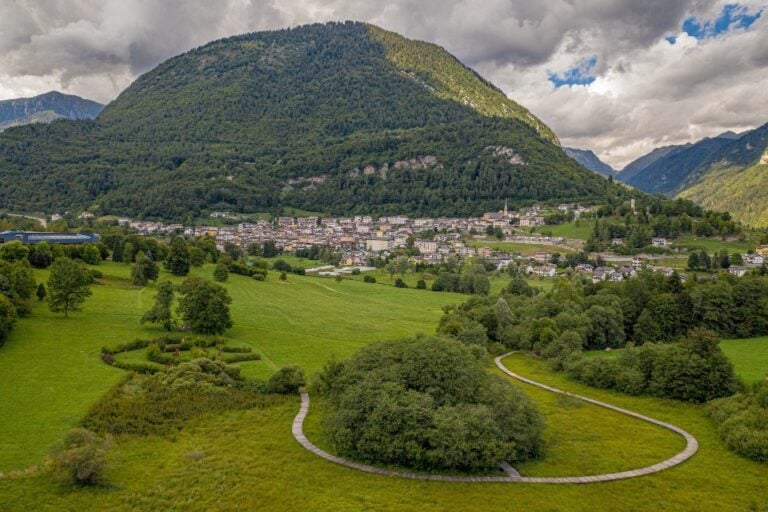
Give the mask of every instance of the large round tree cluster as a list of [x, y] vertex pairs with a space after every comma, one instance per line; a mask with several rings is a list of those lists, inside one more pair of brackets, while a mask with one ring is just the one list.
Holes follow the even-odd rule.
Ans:
[[485, 366], [485, 354], [450, 339], [421, 337], [369, 345], [346, 361], [329, 363], [320, 375], [315, 387], [327, 403], [325, 423], [327, 432], [339, 454], [370, 462], [433, 471], [478, 471], [495, 469], [503, 460], [512, 464], [541, 455], [543, 422], [539, 413], [523, 393], [502, 379], [487, 373]]

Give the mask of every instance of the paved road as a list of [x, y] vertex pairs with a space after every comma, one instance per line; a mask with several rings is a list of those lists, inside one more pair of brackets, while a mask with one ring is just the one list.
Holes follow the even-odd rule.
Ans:
[[583, 484], [612, 481], [638, 477], [659, 472], [677, 465], [692, 457], [698, 451], [698, 442], [691, 434], [676, 426], [653, 418], [586, 397], [554, 388], [517, 375], [504, 366], [502, 360], [513, 353], [509, 353], [495, 358], [495, 363], [499, 369], [509, 376], [520, 381], [546, 390], [551, 392], [568, 396], [668, 429], [684, 438], [686, 442], [685, 449], [672, 457], [653, 465], [632, 470], [605, 474], [584, 476], [542, 477], [516, 476], [514, 470], [507, 465], [503, 468], [508, 475], [499, 477], [483, 476], [474, 477], [461, 476], [436, 475], [388, 470], [356, 462], [330, 454], [313, 444], [303, 433], [303, 423], [309, 411], [310, 399], [307, 393], [301, 393], [301, 407], [293, 422], [292, 431], [295, 438], [303, 447], [323, 459], [360, 471], [385, 476], [391, 476], [409, 479], [469, 483], [527, 483], [550, 484]]

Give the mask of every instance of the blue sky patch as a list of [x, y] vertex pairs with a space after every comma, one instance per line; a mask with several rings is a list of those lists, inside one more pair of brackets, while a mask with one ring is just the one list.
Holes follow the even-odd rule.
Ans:
[[738, 4], [726, 4], [721, 13], [716, 19], [712, 20], [702, 21], [695, 17], [689, 17], [683, 23], [682, 30], [689, 35], [697, 39], [702, 39], [713, 38], [730, 31], [734, 29], [745, 29], [751, 26], [762, 14], [763, 8], [754, 13], [750, 13], [747, 6]]
[[665, 38], [668, 43], [672, 45], [673, 45], [676, 43], [677, 39], [677, 37], [673, 35], [670, 35]]
[[569, 86], [576, 85], [588, 85], [595, 81], [596, 77], [593, 73], [598, 60], [597, 56], [592, 56], [580, 62], [577, 66], [573, 67], [562, 73], [558, 73], [548, 72], [548, 79], [558, 88], [565, 85]]

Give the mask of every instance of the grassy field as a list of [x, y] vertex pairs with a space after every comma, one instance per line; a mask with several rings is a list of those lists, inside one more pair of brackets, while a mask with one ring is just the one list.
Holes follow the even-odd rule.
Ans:
[[[763, 511], [768, 505], [768, 467], [739, 458], [723, 448], [701, 406], [658, 399], [631, 397], [574, 384], [549, 371], [544, 363], [529, 356], [515, 355], [504, 361], [512, 370], [535, 379], [675, 423], [694, 434], [702, 445], [698, 454], [680, 466], [648, 477], [591, 485], [476, 484], [412, 481], [366, 474], [329, 463], [302, 449], [290, 434], [290, 424], [298, 408], [298, 398], [287, 398], [268, 408], [197, 417], [175, 436], [118, 439], [110, 456], [109, 487], [76, 490], [54, 482], [44, 474], [0, 480], [0, 509], [9, 512], [32, 510], [82, 511], [163, 510], [377, 511], [446, 510], [617, 511], [659, 510], [672, 511]], [[589, 473], [617, 470], [655, 462], [679, 450], [684, 442], [670, 433], [627, 417], [572, 401], [517, 383], [539, 404], [547, 419], [548, 453], [544, 461], [520, 467], [523, 474], [542, 475]], [[310, 414], [307, 431], [310, 436], [317, 430], [317, 418]], [[204, 452], [205, 457], [191, 457], [192, 452]]]
[[762, 380], [768, 378], [768, 337], [759, 337], [758, 338], [727, 340], [721, 341], [721, 347], [725, 354], [730, 358], [734, 365], [739, 376], [747, 382], [752, 382]]
[[529, 244], [514, 242], [506, 242], [488, 239], [489, 240], [474, 240], [468, 244], [474, 247], [488, 247], [495, 251], [510, 253], [517, 253], [523, 256], [532, 256], [538, 252], [545, 252], [552, 253], [559, 252], [561, 254], [574, 251], [568, 247], [538, 244]]
[[[81, 312], [67, 319], [49, 312], [44, 304], [36, 303], [32, 314], [18, 323], [6, 345], [0, 349], [0, 398], [0, 471], [38, 463], [56, 441], [84, 415], [90, 406], [124, 374], [121, 370], [109, 367], [99, 360], [99, 349], [105, 345], [110, 346], [139, 337], [155, 337], [164, 334], [160, 328], [139, 325], [139, 317], [152, 305], [154, 285], [141, 289], [132, 286], [128, 280], [129, 266], [105, 262], [99, 267], [105, 274]], [[421, 332], [434, 333], [443, 305], [466, 300], [464, 295], [398, 289], [350, 281], [336, 282], [330, 279], [290, 276], [287, 282], [280, 282], [274, 273], [263, 283], [233, 274], [226, 285], [233, 298], [232, 312], [235, 325], [226, 335], [232, 344], [246, 344], [262, 355], [262, 361], [242, 363], [246, 376], [266, 377], [284, 364], [300, 364], [310, 374], [321, 367], [331, 356], [346, 357], [366, 343]], [[193, 272], [209, 277], [213, 270], [210, 266]], [[37, 280], [46, 280], [46, 272], [36, 271]]]
[[[738, 377], [746, 382], [753, 382], [764, 379], [768, 373], [768, 337], [759, 337], [755, 338], [727, 340], [722, 340], [720, 344], [723, 351], [732, 362]], [[584, 352], [587, 357], [598, 357], [613, 358], [618, 357], [622, 349], [615, 349], [609, 352], [601, 351]]]
[[729, 240], [725, 241], [715, 238], [702, 238], [691, 235], [687, 235], [677, 238], [673, 243], [673, 247], [686, 248], [704, 249], [709, 252], [718, 252], [725, 248], [730, 253], [745, 253], [749, 250], [754, 250], [757, 245], [755, 241], [748, 238], [742, 241], [738, 240]]
[[594, 226], [594, 221], [590, 220], [584, 220], [582, 221], [577, 221], [556, 225], [548, 225], [535, 228], [535, 233], [551, 233], [552, 236], [557, 237], [563, 237], [573, 239], [585, 240], [589, 239], [593, 232]]

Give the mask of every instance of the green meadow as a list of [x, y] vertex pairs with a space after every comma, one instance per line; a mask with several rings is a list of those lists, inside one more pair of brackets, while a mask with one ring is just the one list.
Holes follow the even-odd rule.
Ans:
[[[56, 441], [82, 418], [92, 404], [120, 379], [124, 371], [105, 365], [99, 358], [100, 348], [135, 339], [161, 336], [164, 331], [157, 327], [140, 325], [139, 318], [152, 304], [155, 285], [139, 288], [130, 285], [128, 265], [105, 263], [97, 267], [104, 273], [82, 311], [68, 318], [49, 312], [45, 304], [35, 303], [32, 314], [18, 323], [6, 345], [0, 349], [0, 397], [0, 471], [23, 467], [40, 462]], [[320, 368], [330, 357], [344, 358], [366, 343], [421, 332], [434, 333], [443, 305], [465, 301], [463, 295], [399, 289], [350, 281], [337, 282], [332, 279], [291, 276], [284, 283], [273, 272], [267, 281], [261, 282], [235, 275], [225, 284], [233, 298], [232, 313], [235, 326], [225, 336], [232, 344], [251, 345], [263, 360], [241, 363], [245, 376], [265, 378], [283, 365], [298, 364], [310, 374]], [[192, 271], [210, 278], [212, 266]], [[38, 282], [47, 279], [45, 271], [35, 271]]]
[[[261, 408], [203, 415], [192, 419], [177, 434], [161, 436], [117, 436], [109, 455], [108, 486], [78, 489], [55, 481], [42, 469], [19, 474], [7, 471], [40, 464], [51, 448], [125, 372], [101, 363], [98, 349], [135, 338], [160, 336], [160, 328], [139, 325], [139, 318], [152, 302], [155, 284], [141, 290], [128, 283], [128, 266], [106, 263], [99, 267], [104, 273], [83, 311], [67, 318], [49, 313], [44, 304], [36, 303], [31, 315], [19, 322], [8, 343], [0, 351], [0, 444], [0, 511], [54, 510], [59, 511], [199, 510], [342, 511], [478, 510], [615, 511], [765, 510], [768, 506], [768, 467], [743, 459], [724, 448], [702, 406], [648, 397], [632, 397], [571, 382], [534, 357], [516, 353], [504, 360], [509, 369], [538, 381], [595, 398], [673, 423], [691, 432], [701, 442], [699, 453], [678, 467], [642, 478], [590, 485], [476, 484], [416, 481], [365, 474], [327, 462], [302, 449], [291, 436], [291, 424], [299, 405], [299, 397], [282, 397]], [[284, 283], [273, 271], [265, 283], [232, 275], [226, 285], [233, 298], [234, 327], [226, 336], [228, 343], [250, 345], [263, 359], [240, 364], [247, 376], [263, 378], [284, 364], [300, 364], [311, 374], [332, 357], [344, 358], [368, 342], [435, 330], [443, 305], [462, 302], [467, 296], [332, 279], [290, 275]], [[626, 470], [656, 463], [683, 449], [683, 439], [666, 430], [608, 410], [513, 381], [537, 403], [547, 421], [545, 458], [519, 466], [521, 474], [533, 476], [587, 475]], [[768, 345], [768, 338], [722, 343], [743, 377], [747, 367], [733, 353], [744, 352], [744, 362], [755, 359], [755, 347]], [[309, 437], [324, 446], [319, 402], [314, 404], [305, 428]], [[211, 266], [193, 272], [210, 278]], [[38, 280], [45, 280], [45, 272], [36, 272]]]

